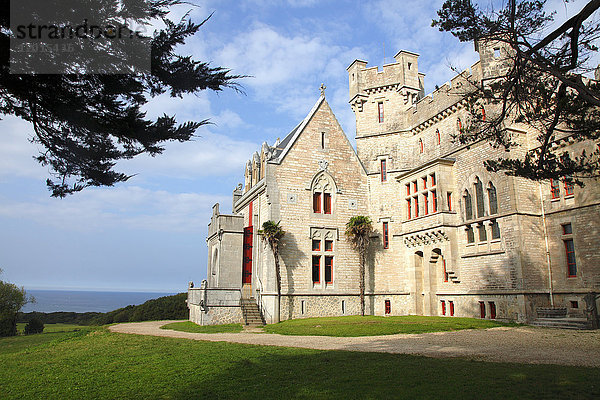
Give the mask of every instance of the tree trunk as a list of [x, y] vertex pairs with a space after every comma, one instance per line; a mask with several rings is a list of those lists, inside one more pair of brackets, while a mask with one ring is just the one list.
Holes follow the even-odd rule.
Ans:
[[360, 254], [360, 282], [359, 286], [360, 292], [361, 312], [361, 315], [364, 316], [365, 314], [365, 258], [364, 251], [361, 251]]
[[281, 283], [280, 266], [279, 261], [278, 250], [277, 246], [273, 246], [273, 253], [275, 261], [276, 276], [277, 292], [277, 304], [276, 311], [277, 309], [276, 321], [280, 323], [280, 318], [281, 296]]

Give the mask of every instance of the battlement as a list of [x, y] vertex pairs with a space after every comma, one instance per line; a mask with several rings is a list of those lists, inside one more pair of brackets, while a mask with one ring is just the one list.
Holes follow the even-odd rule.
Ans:
[[363, 60], [354, 60], [347, 69], [349, 74], [350, 94], [350, 100], [365, 92], [380, 91], [390, 87], [397, 89], [404, 87], [410, 88], [417, 92], [422, 91], [424, 74], [418, 73], [418, 54], [403, 50], [400, 50], [394, 57], [396, 61], [382, 66], [380, 71], [379, 66], [367, 67], [367, 62]]

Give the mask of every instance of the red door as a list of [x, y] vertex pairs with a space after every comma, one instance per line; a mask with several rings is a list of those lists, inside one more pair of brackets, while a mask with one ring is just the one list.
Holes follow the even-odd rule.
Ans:
[[251, 226], [244, 229], [243, 254], [242, 279], [242, 284], [251, 283], [252, 271], [252, 261], [253, 227]]

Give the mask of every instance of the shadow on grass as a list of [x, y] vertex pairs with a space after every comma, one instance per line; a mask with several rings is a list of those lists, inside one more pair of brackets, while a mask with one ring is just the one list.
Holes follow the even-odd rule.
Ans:
[[549, 398], [574, 399], [591, 399], [600, 397], [600, 370], [588, 368], [568, 368], [556, 366], [487, 363], [460, 359], [434, 359], [414, 356], [349, 352], [330, 352], [302, 351], [309, 354], [294, 355], [286, 354], [286, 350], [273, 352], [269, 350], [260, 357], [246, 355], [237, 360], [232, 360], [227, 367], [190, 385], [175, 395], [177, 399], [198, 398], [326, 399], [334, 398], [347, 399], [387, 399], [391, 398], [410, 399], [495, 399], [520, 398], [543, 399]]

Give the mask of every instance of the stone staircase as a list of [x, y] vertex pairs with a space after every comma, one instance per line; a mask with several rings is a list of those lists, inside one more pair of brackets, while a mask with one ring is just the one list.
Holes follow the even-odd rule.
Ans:
[[254, 298], [250, 297], [251, 298], [242, 298], [240, 302], [242, 312], [244, 320], [244, 324], [247, 326], [261, 326], [266, 325], [264, 321], [259, 308]]
[[529, 325], [545, 327], [567, 329], [579, 329], [577, 330], [591, 329], [590, 323], [587, 318], [579, 317], [569, 317], [566, 308], [537, 308], [537, 318], [530, 323]]

